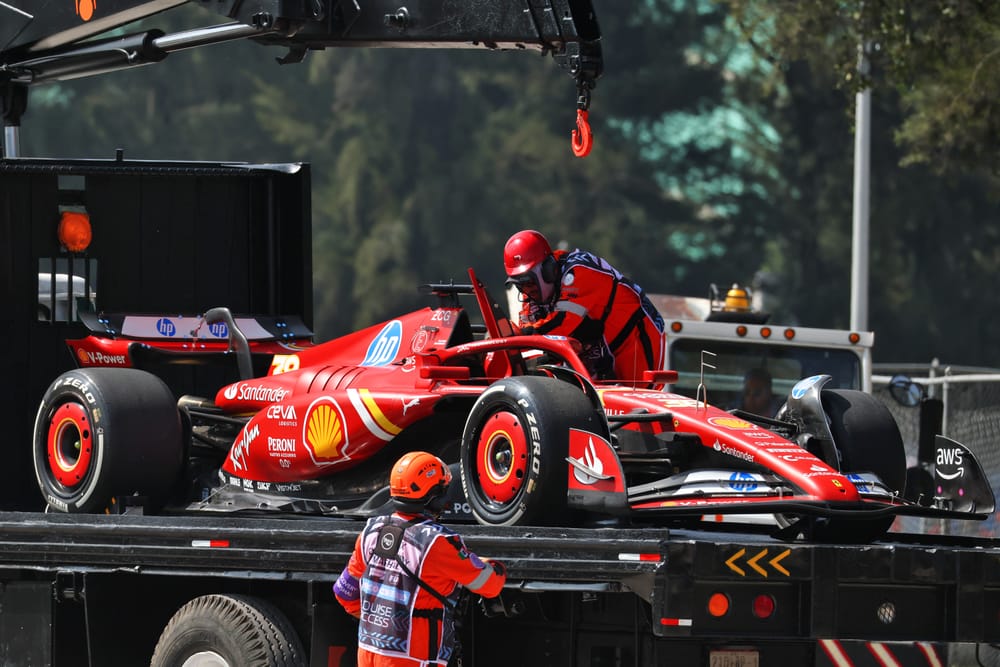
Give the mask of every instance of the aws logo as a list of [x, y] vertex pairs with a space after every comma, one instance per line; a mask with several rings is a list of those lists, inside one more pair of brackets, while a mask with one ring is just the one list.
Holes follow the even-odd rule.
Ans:
[[75, 10], [77, 15], [84, 21], [88, 21], [92, 18], [96, 8], [96, 0], [75, 0]]
[[347, 436], [343, 415], [335, 401], [327, 397], [323, 397], [309, 405], [303, 427], [303, 440], [315, 465], [325, 465], [333, 463], [344, 458], [343, 453], [347, 444]]

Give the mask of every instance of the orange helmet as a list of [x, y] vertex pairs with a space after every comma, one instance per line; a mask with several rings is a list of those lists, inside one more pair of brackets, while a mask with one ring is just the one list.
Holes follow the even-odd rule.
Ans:
[[427, 452], [417, 451], [405, 454], [394, 464], [390, 477], [390, 494], [392, 498], [407, 504], [424, 505], [445, 493], [452, 479], [451, 472], [441, 459]]
[[512, 235], [505, 244], [504, 251], [504, 262], [507, 275], [511, 277], [523, 274], [542, 264], [548, 257], [552, 256], [552, 250], [546, 238], [540, 232], [533, 230], [523, 230]]

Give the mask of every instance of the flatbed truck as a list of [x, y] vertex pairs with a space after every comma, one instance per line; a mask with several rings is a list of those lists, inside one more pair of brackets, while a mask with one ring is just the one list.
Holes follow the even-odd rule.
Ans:
[[[468, 614], [463, 631], [464, 663], [486, 667], [519, 661], [532, 665], [732, 665], [823, 664], [819, 639], [942, 644], [952, 642], [995, 642], [1000, 635], [1000, 545], [938, 537], [895, 534], [892, 541], [868, 545], [789, 544], [755, 533], [661, 528], [511, 528], [460, 526], [472, 550], [504, 560], [511, 576], [499, 599], [480, 601], [481, 608]], [[307, 653], [309, 666], [353, 665], [356, 624], [336, 603], [330, 589], [349, 555], [360, 526], [356, 521], [330, 518], [300, 519], [122, 515], [70, 515], [8, 512], [0, 514], [0, 604], [0, 659], [5, 664], [99, 665], [147, 664], [164, 627], [187, 603], [204, 596], [238, 596], [268, 603], [264, 608], [290, 624]]]
[[[181, 650], [199, 619], [211, 618], [215, 631], [199, 635], [196, 652], [206, 664], [236, 644], [230, 665], [257, 664], [254, 646], [271, 646], [262, 664], [354, 665], [356, 622], [336, 605], [330, 586], [344, 567], [361, 524], [350, 519], [177, 514], [149, 515], [123, 498], [112, 515], [46, 513], [30, 472], [31, 422], [40, 397], [53, 377], [75, 364], [63, 343], [84, 331], [74, 310], [136, 311], [149, 304], [172, 311], [195, 312], [223, 301], [237, 312], [298, 315], [308, 325], [312, 318], [309, 166], [130, 161], [122, 154], [106, 160], [35, 160], [18, 155], [16, 135], [28, 88], [38, 82], [128, 66], [140, 57], [161, 58], [171, 48], [241, 31], [290, 48], [290, 53], [335, 42], [327, 33], [353, 11], [365, 16], [359, 44], [400, 37], [422, 2], [409, 3], [407, 13], [383, 3], [204, 2], [242, 25], [164, 40], [156, 35], [127, 43], [162, 48], [119, 61], [120, 43], [105, 48], [72, 44], [97, 32], [79, 26], [84, 13], [110, 26], [115, 15], [135, 17], [182, 3], [76, 0], [77, 8], [36, 18], [31, 2], [1, 3], [5, 156], [0, 164], [0, 251], [8, 280], [1, 283], [0, 341], [6, 351], [0, 397], [11, 417], [0, 484], [0, 664], [87, 666], [163, 664], [164, 647]], [[1000, 643], [1000, 544], [997, 540], [896, 534], [877, 544], [833, 545], [775, 540], [752, 525], [656, 527], [604, 524], [583, 528], [457, 526], [475, 552], [506, 561], [511, 577], [500, 598], [473, 601], [461, 631], [464, 665], [696, 665], [745, 667], [833, 663], [829, 646], [888, 645], [899, 655], [910, 649], [916, 664], [935, 664], [945, 643]], [[595, 73], [597, 23], [588, 2], [527, 2], [527, 16], [548, 17], [557, 10], [583, 20], [559, 39], [539, 38], [538, 49], [559, 47], [588, 87]], [[56, 231], [66, 212], [85, 212], [94, 228], [92, 243], [70, 251]], [[163, 374], [178, 395], [193, 387], [221, 384], [214, 370], [177, 366]], [[231, 253], [199, 252], [184, 243], [194, 232], [231, 241]], [[82, 286], [55, 294], [61, 274], [64, 284]], [[290, 19], [309, 29], [289, 30]], [[507, 32], [511, 44], [526, 38]]]

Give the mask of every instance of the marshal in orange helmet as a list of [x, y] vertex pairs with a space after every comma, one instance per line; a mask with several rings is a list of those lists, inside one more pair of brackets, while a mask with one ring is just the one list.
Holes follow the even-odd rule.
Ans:
[[441, 459], [427, 452], [415, 451], [404, 455], [393, 466], [390, 477], [390, 494], [397, 506], [403, 509], [421, 510], [438, 498], [444, 496], [452, 479], [451, 472]]
[[405, 454], [392, 468], [390, 474], [390, 494], [397, 509], [393, 514], [371, 517], [357, 540], [347, 567], [340, 575], [333, 589], [337, 599], [347, 612], [359, 618], [357, 663], [359, 667], [428, 667], [448, 665], [456, 651], [455, 617], [457, 601], [463, 588], [488, 598], [498, 595], [506, 580], [506, 571], [501, 562], [482, 559], [469, 550], [460, 536], [435, 521], [436, 507], [444, 497], [452, 476], [443, 461], [430, 453], [419, 451]]

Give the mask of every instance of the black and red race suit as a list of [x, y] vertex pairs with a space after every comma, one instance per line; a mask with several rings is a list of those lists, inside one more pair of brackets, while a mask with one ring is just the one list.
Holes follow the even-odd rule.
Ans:
[[559, 250], [554, 252], [558, 267], [559, 284], [549, 302], [539, 304], [524, 298], [520, 314], [520, 331], [524, 334], [540, 334], [561, 335], [577, 339], [583, 346], [581, 357], [594, 379], [641, 379], [643, 371], [660, 369], [663, 362], [665, 341], [663, 319], [639, 286], [601, 258], [591, 253], [577, 249], [570, 252]]

